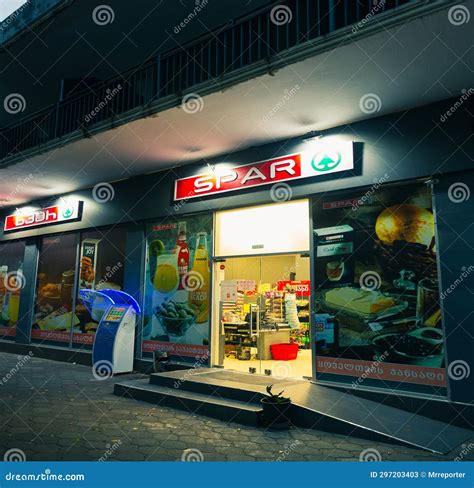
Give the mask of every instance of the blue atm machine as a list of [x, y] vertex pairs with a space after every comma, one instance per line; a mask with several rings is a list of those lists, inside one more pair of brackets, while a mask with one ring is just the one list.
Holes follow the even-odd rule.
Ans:
[[135, 342], [135, 329], [140, 312], [140, 308], [136, 300], [125, 292], [114, 290], [102, 290], [98, 291], [86, 289], [82, 289], [79, 293], [82, 300], [94, 320], [99, 322], [93, 346], [93, 364], [94, 372], [101, 376], [124, 373], [133, 371], [134, 348]]

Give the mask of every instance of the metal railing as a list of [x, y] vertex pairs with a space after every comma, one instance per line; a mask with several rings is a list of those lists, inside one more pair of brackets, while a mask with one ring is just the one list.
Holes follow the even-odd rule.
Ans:
[[166, 52], [120, 75], [95, 85], [0, 130], [0, 160], [47, 143], [80, 130], [87, 137], [89, 126], [106, 121], [118, 121], [121, 115], [131, 110], [148, 106], [162, 98], [172, 95], [179, 95], [197, 85], [214, 80], [218, 81], [228, 74], [273, 57], [289, 49], [353, 24], [370, 22], [374, 16], [408, 3], [413, 0], [356, 0], [289, 0], [283, 3], [272, 3], [263, 8], [222, 27], [189, 43]]

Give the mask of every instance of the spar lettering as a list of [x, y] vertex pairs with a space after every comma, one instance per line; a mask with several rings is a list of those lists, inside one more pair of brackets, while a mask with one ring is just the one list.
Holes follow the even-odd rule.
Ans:
[[269, 184], [280, 181], [285, 181], [301, 177], [302, 173], [301, 166], [301, 154], [291, 155], [276, 159], [230, 168], [219, 170], [213, 170], [208, 173], [181, 179], [176, 181], [175, 186], [175, 200], [187, 199], [217, 193], [237, 190], [249, 187]]
[[[240, 185], [245, 186], [250, 181], [258, 181], [263, 182], [276, 179], [277, 173], [280, 172], [285, 172], [291, 176], [296, 174], [295, 168], [296, 162], [291, 159], [290, 159], [270, 164], [268, 173], [266, 174], [257, 166], [252, 166], [244, 174], [240, 181]], [[239, 172], [234, 170], [229, 170], [221, 175], [208, 175], [197, 178], [194, 183], [194, 192], [199, 193], [212, 191], [214, 188], [218, 190], [225, 187], [225, 184], [237, 181], [239, 178]]]

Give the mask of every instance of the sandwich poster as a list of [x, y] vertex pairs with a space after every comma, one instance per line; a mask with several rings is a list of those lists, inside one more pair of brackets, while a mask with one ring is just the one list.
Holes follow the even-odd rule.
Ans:
[[361, 381], [378, 380], [442, 387], [446, 385], [443, 329], [436, 257], [435, 226], [430, 188], [425, 185], [410, 184], [402, 187], [383, 187], [363, 193], [350, 192], [339, 199], [337, 205], [328, 198], [316, 203], [313, 216], [314, 230], [315, 315], [317, 363], [317, 374], [332, 374], [350, 376], [355, 386]]

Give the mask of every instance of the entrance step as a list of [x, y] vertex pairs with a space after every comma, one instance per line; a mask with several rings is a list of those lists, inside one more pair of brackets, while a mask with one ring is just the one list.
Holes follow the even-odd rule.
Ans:
[[139, 400], [148, 402], [157, 405], [170, 407], [182, 410], [192, 414], [208, 416], [229, 422], [233, 422], [245, 425], [256, 426], [259, 424], [259, 420], [262, 410], [260, 406], [240, 401], [217, 397], [184, 390], [151, 384], [146, 380], [132, 380], [114, 385], [114, 394]]
[[216, 368], [201, 368], [198, 370], [194, 369], [185, 371], [175, 371], [150, 375], [150, 384], [166, 387], [175, 390], [184, 390], [210, 396], [216, 398], [225, 398], [242, 402], [259, 404], [261, 399], [266, 395], [265, 389], [268, 384], [274, 384], [275, 388], [279, 388], [283, 389], [290, 385], [296, 384], [301, 380], [280, 380], [263, 376], [237, 372], [232, 372]]
[[148, 380], [137, 380], [116, 384], [114, 393], [142, 400], [224, 420], [251, 425], [258, 425], [261, 414], [260, 399], [266, 395], [265, 389], [268, 384], [274, 384], [274, 391], [284, 390], [284, 394], [293, 400], [291, 413], [295, 426], [327, 431], [349, 436], [365, 438], [378, 442], [390, 442], [446, 454], [472, 438], [472, 431], [365, 398], [356, 396], [343, 391], [296, 379], [280, 379], [213, 368], [201, 368], [152, 374]]

